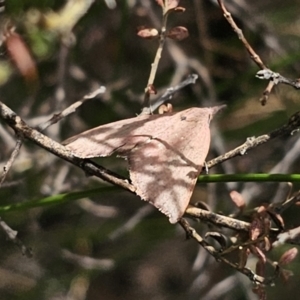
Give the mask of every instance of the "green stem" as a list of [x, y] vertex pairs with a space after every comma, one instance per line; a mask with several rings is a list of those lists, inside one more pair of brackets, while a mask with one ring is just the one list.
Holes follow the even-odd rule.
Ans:
[[0, 213], [15, 211], [21, 211], [32, 208], [36, 207], [40, 207], [57, 204], [62, 204], [71, 201], [73, 201], [88, 197], [99, 195], [103, 193], [115, 191], [118, 189], [115, 187], [103, 187], [99, 188], [69, 193], [59, 194], [51, 196], [36, 200], [32, 200], [25, 202], [16, 203], [2, 206], [0, 206]]
[[264, 173], [260, 174], [254, 173], [249, 173], [245, 174], [220, 174], [204, 175], [200, 175], [198, 178], [198, 182], [202, 183], [204, 182], [208, 183], [217, 182], [300, 182], [300, 174], [268, 174]]
[[[8, 205], [0, 206], [0, 213], [3, 213], [15, 211], [21, 211], [32, 208], [37, 207], [41, 207], [51, 205], [60, 204], [81, 199], [87, 197], [95, 196], [104, 193], [117, 191], [117, 187], [103, 187], [95, 189], [81, 191], [69, 193], [59, 194], [52, 196], [46, 197], [38, 200], [34, 200], [12, 204]], [[205, 183], [228, 182], [300, 182], [300, 174], [254, 174], [223, 174], [201, 175], [197, 178], [199, 183]]]

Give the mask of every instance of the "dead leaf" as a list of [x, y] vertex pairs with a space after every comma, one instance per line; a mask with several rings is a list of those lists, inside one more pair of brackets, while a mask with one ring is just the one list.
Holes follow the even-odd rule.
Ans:
[[180, 0], [165, 0], [167, 1], [160, 0], [156, 0], [156, 1], [161, 7], [166, 8], [169, 10], [171, 10], [175, 8], [179, 5]]
[[153, 39], [158, 37], [159, 33], [156, 28], [149, 28], [142, 27], [138, 28], [138, 30], [137, 35], [142, 38], [147, 39]]
[[180, 41], [188, 37], [189, 36], [189, 32], [188, 32], [187, 28], [181, 26], [177, 26], [177, 27], [172, 28], [168, 31], [166, 35], [167, 37], [175, 40]]
[[245, 207], [246, 206], [245, 201], [242, 195], [236, 191], [234, 190], [230, 192], [230, 195], [231, 199], [235, 205], [236, 205], [238, 209], [242, 211]]
[[153, 84], [149, 84], [147, 87], [147, 93], [151, 95], [157, 94], [157, 91], [154, 85]]
[[163, 213], [168, 216], [171, 223], [176, 223], [183, 215], [187, 207], [199, 174], [202, 169], [210, 145], [210, 133], [209, 124], [214, 114], [218, 111], [220, 107], [210, 108], [192, 108], [176, 113], [167, 113], [160, 115], [144, 115], [104, 125], [87, 131], [71, 138], [63, 143], [79, 158], [89, 158], [109, 156], [115, 153], [128, 159], [130, 177], [138, 195], [143, 199], [150, 202]]
[[292, 262], [296, 257], [298, 253], [298, 249], [295, 247], [293, 248], [292, 248], [283, 253], [283, 254], [279, 260], [278, 264], [281, 266], [286, 265]]
[[250, 239], [253, 241], [257, 239], [263, 232], [263, 226], [261, 220], [259, 218], [255, 217], [253, 221], [251, 222], [250, 229]]
[[167, 8], [170, 10], [176, 8], [179, 4], [180, 0], [169, 0], [165, 3], [167, 3]]
[[176, 9], [175, 7], [173, 11], [176, 12], [181, 13], [185, 12], [186, 9], [183, 7], [176, 7]]
[[7, 51], [11, 59], [14, 63], [17, 68], [28, 84], [36, 84], [38, 79], [38, 74], [35, 62], [34, 61], [27, 46], [21, 36], [15, 32], [12, 31], [7, 33], [5, 40]]

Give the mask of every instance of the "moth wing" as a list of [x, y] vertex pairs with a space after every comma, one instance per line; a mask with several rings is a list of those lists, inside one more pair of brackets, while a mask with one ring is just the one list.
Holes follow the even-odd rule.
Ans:
[[143, 199], [150, 202], [163, 213], [168, 216], [171, 223], [176, 223], [183, 215], [187, 207], [194, 189], [198, 176], [201, 171], [208, 152], [210, 141], [210, 133], [209, 126], [211, 111], [201, 110], [197, 111], [185, 111], [180, 114], [173, 115], [168, 120], [167, 126], [162, 130], [157, 131], [153, 138], [129, 151], [127, 156], [129, 165], [130, 176], [132, 183], [136, 188], [136, 193]]
[[115, 152], [128, 158], [130, 177], [138, 195], [143, 199], [148, 201], [169, 217], [170, 223], [176, 223], [183, 215], [187, 207], [199, 174], [202, 168], [209, 149], [210, 141], [210, 133], [209, 124], [213, 115], [222, 107], [214, 107], [210, 108], [193, 108], [177, 113], [168, 113], [161, 115], [140, 116], [104, 125], [82, 133], [66, 141], [67, 147], [79, 158], [90, 158], [102, 156], [108, 156]]
[[144, 129], [145, 125], [158, 117], [149, 115], [148, 116], [141, 116], [123, 120], [103, 125], [89, 130], [72, 137], [61, 143], [67, 146], [65, 147], [72, 151], [74, 155], [80, 158], [89, 158], [110, 156], [114, 152], [123, 147], [123, 151], [131, 149], [137, 144], [147, 140], [150, 137], [147, 133], [147, 129]]
[[136, 148], [132, 150], [128, 157], [129, 168], [130, 176], [132, 183], [136, 188], [136, 193], [143, 199], [151, 203], [163, 213], [168, 216], [171, 223], [176, 223], [180, 217], [184, 214], [188, 204], [195, 185], [201, 166], [197, 169], [186, 161], [169, 147], [154, 139], [140, 147]]

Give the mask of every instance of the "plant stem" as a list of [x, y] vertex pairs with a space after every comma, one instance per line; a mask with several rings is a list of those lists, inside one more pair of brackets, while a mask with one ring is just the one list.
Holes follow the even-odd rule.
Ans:
[[203, 183], [203, 182], [207, 183], [218, 182], [300, 182], [300, 174], [282, 174], [252, 173], [253, 174], [249, 173], [245, 174], [220, 174], [204, 175], [200, 175], [198, 178], [198, 182]]
[[166, 29], [168, 13], [166, 13], [163, 10], [162, 26], [160, 34], [159, 44], [155, 57], [154, 61], [151, 65], [151, 68], [149, 77], [147, 85], [145, 89], [145, 93], [144, 97], [143, 108], [142, 113], [146, 114], [147, 113], [151, 113], [150, 104], [150, 88], [154, 83], [155, 77], [157, 72], [158, 66], [166, 39], [165, 35], [166, 33]]
[[115, 192], [118, 188], [114, 187], [102, 187], [100, 188], [92, 189], [88, 190], [80, 191], [69, 193], [58, 194], [40, 199], [6, 205], [0, 206], [0, 212], [2, 213], [16, 211], [21, 211], [32, 208], [52, 205], [65, 203], [71, 201], [79, 200], [80, 199], [97, 195], [99, 196], [101, 193], [105, 193], [113, 191]]

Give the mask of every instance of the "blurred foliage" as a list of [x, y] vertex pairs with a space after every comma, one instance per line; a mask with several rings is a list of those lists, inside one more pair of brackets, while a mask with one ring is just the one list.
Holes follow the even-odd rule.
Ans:
[[[162, 214], [153, 210], [139, 220], [138, 215], [148, 205], [136, 197], [115, 188], [114, 192], [101, 193], [82, 200], [49, 207], [42, 207], [4, 214], [0, 216], [15, 230], [22, 241], [33, 249], [34, 256], [30, 259], [22, 256], [21, 251], [0, 233], [0, 299], [79, 299], [254, 299], [249, 280], [210, 258], [192, 241], [186, 242], [181, 228], [171, 226]], [[140, 111], [143, 95], [157, 46], [156, 40], [143, 40], [136, 36], [137, 27], [143, 25], [159, 29], [161, 12], [155, 0], [128, 0], [116, 1], [116, 9], [109, 9], [105, 0], [96, 0], [78, 20], [73, 28], [72, 10], [60, 15], [68, 1], [40, 0], [7, 0], [5, 16], [1, 20], [1, 30], [7, 30], [7, 24], [13, 25], [33, 58], [39, 77], [31, 83], [19, 71], [8, 50], [2, 45], [0, 60], [0, 79], [1, 99], [34, 127], [101, 85], [107, 86], [106, 94], [86, 103], [74, 114], [48, 129], [46, 134], [59, 142], [90, 127], [137, 115]], [[181, 42], [168, 41], [164, 51], [155, 83], [159, 95], [192, 73], [200, 74], [198, 83], [179, 92], [172, 100], [175, 111], [194, 106], [211, 106], [217, 103], [226, 103], [228, 108], [215, 118], [210, 158], [223, 153], [217, 146], [217, 137], [222, 139], [224, 153], [251, 137], [266, 133], [284, 124], [289, 116], [298, 109], [298, 91], [286, 86], [277, 86], [265, 107], [260, 106], [259, 100], [267, 83], [254, 77], [258, 70], [229, 26], [214, 1], [182, 0], [179, 4], [187, 9], [184, 14], [171, 14], [168, 26], [186, 26], [190, 32], [189, 38]], [[268, 66], [290, 78], [296, 78], [300, 72], [299, 55], [299, 0], [248, 1], [228, 0], [226, 4], [252, 46]], [[13, 204], [68, 192], [108, 186], [95, 178], [87, 178], [83, 172], [51, 155], [31, 143], [26, 141], [0, 193], [0, 206]], [[231, 189], [243, 191], [252, 206], [280, 197], [286, 199], [286, 188], [277, 184], [240, 184], [233, 185], [198, 184], [192, 201], [203, 200], [217, 211], [231, 212], [233, 208], [228, 195]], [[299, 137], [280, 138], [250, 152], [245, 156], [233, 159], [229, 169], [235, 172], [268, 172], [283, 159]], [[299, 263], [299, 258], [289, 266], [294, 273], [287, 285], [278, 280], [275, 287], [268, 289], [269, 299], [294, 299], [298, 291]], [[0, 159], [2, 168], [14, 146], [14, 135], [8, 127], [0, 123]], [[113, 157], [99, 160], [104, 166], [127, 177], [126, 164], [118, 158]], [[297, 208], [283, 216], [290, 227], [299, 225], [299, 212]], [[299, 173], [299, 157], [284, 171], [290, 173]], [[282, 245], [272, 254], [275, 261], [287, 248]], [[199, 231], [216, 229], [194, 223]], [[211, 171], [222, 173], [226, 172], [226, 164]], [[98, 216], [98, 211], [112, 211], [116, 213]], [[217, 284], [227, 282], [222, 288]]]

